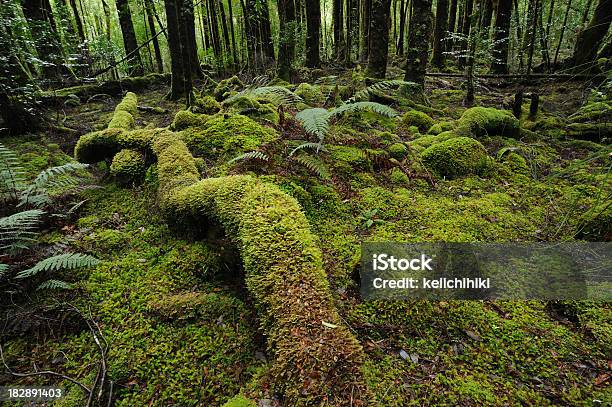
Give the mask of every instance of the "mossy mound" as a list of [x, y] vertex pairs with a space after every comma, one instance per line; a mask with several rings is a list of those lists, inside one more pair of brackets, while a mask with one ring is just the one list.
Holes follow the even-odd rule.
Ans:
[[252, 400], [249, 399], [242, 395], [237, 395], [231, 399], [222, 406], [225, 407], [258, 407], [257, 403]]
[[325, 101], [325, 96], [321, 90], [319, 86], [308, 84], [310, 83], [301, 83], [296, 89], [294, 93], [302, 98], [305, 102], [307, 104], [311, 106], [317, 106], [322, 105]]
[[408, 143], [409, 148], [413, 149], [415, 152], [419, 153], [423, 151], [434, 144], [442, 142], [453, 138], [458, 137], [455, 133], [451, 131], [447, 131], [436, 135], [423, 135]]
[[404, 143], [394, 143], [388, 147], [388, 151], [391, 156], [399, 160], [401, 160], [405, 158], [408, 152], [408, 149]]
[[406, 174], [405, 172], [398, 168], [393, 168], [390, 173], [389, 178], [392, 183], [396, 185], [407, 185], [409, 182], [409, 178]]
[[369, 165], [369, 161], [364, 151], [357, 147], [351, 146], [333, 145], [327, 147], [330, 153], [335, 165], [344, 164], [356, 169], [367, 169]]
[[273, 130], [259, 124], [252, 119], [246, 116], [237, 114], [219, 114], [209, 118], [202, 126], [194, 129], [188, 129], [181, 133], [184, 140], [192, 151], [203, 156], [213, 156], [233, 154], [238, 154], [254, 150], [264, 144], [272, 141], [278, 138], [278, 134]]
[[514, 152], [510, 152], [509, 154], [505, 154], [502, 159], [503, 164], [511, 171], [514, 173], [528, 176], [531, 174], [531, 170], [523, 156], [519, 154]]
[[402, 124], [407, 128], [413, 126], [417, 127], [420, 133], [425, 133], [435, 124], [434, 120], [425, 113], [417, 110], [411, 110], [402, 115]]
[[612, 106], [605, 102], [596, 102], [587, 104], [582, 107], [575, 113], [568, 118], [572, 121], [576, 123], [593, 122], [612, 122]]
[[251, 117], [255, 119], [264, 119], [274, 123], [278, 123], [279, 116], [275, 108], [268, 103], [261, 103], [263, 102], [247, 96], [239, 96], [226, 100], [223, 104], [223, 106], [236, 113]]
[[232, 92], [238, 91], [244, 87], [244, 83], [236, 76], [231, 77], [220, 81], [216, 86], [213, 93], [216, 100], [221, 101], [225, 99], [230, 96]]
[[433, 126], [431, 126], [427, 132], [427, 134], [437, 135], [444, 132], [448, 131], [452, 131], [454, 128], [454, 123], [449, 121], [443, 121], [435, 123]]
[[193, 113], [192, 111], [186, 110], [182, 110], [177, 112], [171, 125], [171, 128], [176, 131], [183, 130], [192, 127], [197, 127], [201, 126], [208, 120], [209, 116], [206, 115]]
[[146, 171], [146, 164], [144, 155], [139, 151], [128, 149], [123, 149], [117, 153], [114, 157], [110, 167], [110, 173], [120, 181], [126, 183], [132, 181], [137, 181], [143, 178]]
[[483, 145], [475, 139], [468, 137], [456, 137], [433, 145], [421, 153], [421, 157], [426, 167], [432, 170], [438, 174], [449, 178], [453, 178], [471, 174], [478, 174], [486, 167], [488, 156], [486, 151]]
[[572, 123], [567, 126], [567, 135], [573, 138], [591, 141], [600, 142], [612, 138], [612, 121], [607, 123]]
[[205, 96], [196, 98], [195, 102], [191, 109], [194, 113], [198, 113], [202, 114], [211, 115], [218, 113], [221, 109], [221, 104], [210, 95]]
[[520, 135], [520, 125], [519, 120], [514, 117], [512, 113], [508, 111], [482, 107], [474, 107], [465, 111], [457, 123], [456, 133], [463, 136], [470, 136], [476, 138], [481, 138], [487, 136], [500, 136], [512, 138], [518, 138]]

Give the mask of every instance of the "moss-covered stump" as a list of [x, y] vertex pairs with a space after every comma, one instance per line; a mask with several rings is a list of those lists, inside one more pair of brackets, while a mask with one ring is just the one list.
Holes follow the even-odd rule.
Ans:
[[427, 167], [443, 177], [454, 178], [470, 174], [478, 174], [487, 166], [488, 156], [486, 151], [482, 144], [473, 138], [465, 137], [457, 137], [438, 143], [434, 144], [426, 149], [421, 155], [424, 163]]
[[465, 136], [470, 136], [476, 138], [481, 138], [487, 136], [500, 136], [512, 138], [518, 138], [520, 135], [520, 124], [518, 119], [516, 119], [510, 111], [499, 110], [494, 108], [474, 107], [465, 111], [457, 123], [456, 133]]
[[[342, 321], [334, 306], [322, 262], [322, 255], [298, 202], [275, 185], [265, 183], [251, 176], [233, 176], [201, 180], [194, 158], [180, 135], [163, 129], [133, 131], [109, 130], [85, 135], [78, 141], [75, 153], [79, 160], [93, 162], [111, 158], [122, 149], [138, 146], [140, 151], [151, 151], [157, 158], [160, 203], [166, 217], [174, 223], [207, 227], [213, 223], [221, 224], [238, 247], [244, 264], [246, 285], [255, 300], [263, 329], [268, 339], [268, 346], [274, 357], [267, 379], [273, 392], [282, 394], [287, 405], [344, 405], [349, 398], [356, 402], [367, 402], [368, 392], [363, 379], [362, 365], [364, 357], [361, 346]], [[159, 309], [166, 313], [167, 307], [160, 305]]]

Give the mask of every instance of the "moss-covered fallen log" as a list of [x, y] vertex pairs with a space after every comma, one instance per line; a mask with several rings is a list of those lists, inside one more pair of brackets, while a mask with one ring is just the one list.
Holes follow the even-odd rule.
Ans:
[[[160, 203], [168, 220], [174, 223], [207, 227], [213, 223], [220, 224], [237, 245], [244, 264], [246, 285], [257, 305], [262, 328], [268, 339], [268, 348], [275, 358], [267, 377], [273, 392], [283, 395], [286, 405], [346, 405], [348, 399], [355, 405], [367, 404], [368, 394], [362, 373], [363, 351], [359, 343], [342, 321], [334, 306], [326, 274], [323, 268], [321, 252], [297, 201], [274, 186], [251, 176], [232, 176], [217, 178], [201, 179], [193, 156], [179, 135], [166, 129], [140, 130], [128, 131], [133, 121], [115, 118], [111, 122], [119, 122], [125, 125], [85, 135], [77, 143], [75, 154], [79, 161], [92, 163], [108, 159], [120, 160], [123, 167], [125, 159], [136, 156], [125, 149], [146, 155], [152, 153], [157, 159]], [[129, 95], [118, 107], [115, 114], [124, 117], [135, 100], [135, 95]]]

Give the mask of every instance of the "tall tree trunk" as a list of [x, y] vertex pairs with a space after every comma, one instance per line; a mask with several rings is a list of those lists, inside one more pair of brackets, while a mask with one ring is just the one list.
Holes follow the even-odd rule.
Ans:
[[152, 38], [153, 38], [152, 43], [153, 45], [158, 72], [163, 72], [163, 62], [160, 49], [159, 42], [156, 35], [157, 35], [154, 20], [154, 5], [152, 0], [144, 0], [145, 4], [145, 11], [147, 18], [148, 23]]
[[398, 36], [396, 46], [396, 55], [403, 56], [404, 52], [404, 38], [405, 26], [407, 11], [407, 5], [409, 4], [409, 0], [400, 0], [400, 8], [399, 25]]
[[586, 28], [586, 23], [587, 25], [588, 18], [593, 0], [587, 0], [586, 4], [585, 4], [583, 13], [581, 21], [581, 30]]
[[526, 30], [525, 35], [526, 40], [527, 38], [526, 48], [528, 52], [527, 67], [526, 72], [528, 76], [531, 72], [533, 64], [533, 57], [535, 45], [536, 37], [538, 16], [539, 12], [539, 8], [540, 0], [530, 0], [529, 4], [530, 8], [530, 13], [528, 13], [528, 20], [529, 30]]
[[183, 0], [182, 9], [182, 16], [181, 16], [184, 27], [180, 27], [184, 30], [187, 41], [187, 50], [192, 74], [197, 77], [201, 76], [199, 61], [197, 50], [197, 46], [195, 24], [195, 13], [193, 0]]
[[218, 3], [220, 13], [221, 23], [224, 43], [225, 47], [225, 51], [228, 55], [228, 57], [231, 53], [231, 49], [229, 33], [226, 17], [225, 9], [222, 0], [219, 0], [219, 5]]
[[344, 33], [344, 25], [343, 0], [333, 0], [333, 12], [332, 16], [333, 22], [334, 55], [335, 58], [340, 61], [344, 61], [345, 44]]
[[211, 41], [213, 46], [213, 50], [218, 66], [224, 66], [223, 57], [221, 47], [219, 31], [215, 0], [208, 0], [208, 13], [210, 27]]
[[117, 10], [123, 38], [124, 47], [126, 55], [133, 54], [128, 60], [129, 74], [130, 75], [140, 76], [144, 74], [143, 66], [139, 51], [136, 51], [138, 47], [137, 41], [132, 20], [131, 12], [129, 6], [128, 0], [116, 0]]
[[36, 51], [40, 60], [45, 62], [42, 68], [42, 72], [45, 78], [50, 79], [57, 79], [61, 76], [63, 59], [61, 45], [53, 14], [48, 0], [22, 0], [22, 7], [23, 13], [27, 21]]
[[183, 97], [187, 97], [188, 105], [190, 104], [190, 97], [192, 88], [191, 73], [191, 64], [189, 58], [188, 40], [183, 17], [183, 0], [164, 0], [167, 21], [168, 43], [170, 51], [172, 72], [171, 89], [169, 96], [170, 100], [177, 100]]
[[[460, 43], [461, 54], [466, 54], [468, 43], [467, 38], [469, 34], [470, 30], [471, 20], [470, 18], [472, 14], [473, 6], [474, 2], [480, 0], [464, 0], [465, 4], [464, 8], [464, 12], [462, 22], [461, 32], [464, 38]], [[460, 57], [458, 62], [461, 67], [464, 67], [466, 62], [466, 57]]]
[[495, 22], [494, 42], [492, 52], [493, 56], [493, 60], [491, 64], [491, 72], [497, 74], [505, 74], [509, 73], [508, 60], [510, 37], [510, 28], [512, 9], [512, 0], [498, 0]]
[[359, 59], [361, 63], [367, 61], [369, 54], [369, 35], [371, 12], [371, 6], [372, 0], [361, 0], [361, 11], [360, 40], [360, 54]]
[[437, 3], [434, 35], [433, 42], [433, 50], [432, 65], [441, 68], [444, 66], [444, 57], [443, 50], [445, 49], [444, 40], [447, 31], [448, 15], [448, 0], [438, 0]]
[[413, 6], [413, 13], [408, 41], [407, 62], [405, 68], [404, 80], [416, 83], [424, 90], [425, 76], [429, 53], [429, 46], [431, 35], [433, 18], [431, 10], [432, 4], [432, 0], [412, 0]]
[[296, 21], [295, 9], [293, 0], [278, 0], [278, 8], [280, 25], [279, 42], [279, 49], [277, 65], [277, 77], [286, 81], [290, 82], [292, 74], [292, 65], [295, 51]]
[[537, 23], [538, 25], [539, 38], [540, 42], [540, 47], [541, 55], [542, 59], [546, 65], [547, 71], [550, 71], [550, 59], [548, 50], [548, 46], [546, 34], [543, 22], [543, 15], [544, 13], [543, 2], [540, 6], [540, 10]]
[[237, 49], [235, 35], [234, 22], [233, 13], [232, 0], [228, 0], [228, 8], [230, 28], [232, 47], [233, 62], [236, 69], [237, 68], [238, 68], [240, 61], [239, 61]]
[[347, 8], [346, 13], [346, 42], [345, 63], [348, 67], [352, 62], [352, 54], [356, 49], [358, 53], [359, 41], [359, 4], [358, 0], [346, 0]]
[[384, 79], [386, 74], [389, 43], [389, 24], [391, 0], [372, 0], [372, 13], [370, 21], [370, 43], [369, 58], [368, 60], [367, 75], [374, 78]]
[[565, 13], [564, 18], [563, 24], [562, 24], [558, 42], [553, 63], [553, 66], [556, 67], [560, 50], [568, 20], [570, 9], [571, 11], [572, 0], [568, 0], [568, 1]]
[[478, 38], [480, 34], [479, 31], [479, 21], [480, 17], [479, 10], [479, 3], [478, 0], [474, 2], [472, 13], [470, 17], [470, 29], [468, 41], [468, 48], [466, 64], [466, 85], [467, 90], [464, 102], [465, 106], [473, 106], [475, 97], [474, 70], [476, 51]]
[[573, 65], [577, 66], [594, 61], [600, 46], [609, 29], [612, 19], [612, 0], [600, 0], [595, 10], [592, 18], [588, 26], [584, 31], [580, 32], [577, 38], [572, 59]]
[[245, 0], [240, 0], [242, 11], [243, 19], [245, 27], [243, 34], [245, 35], [247, 50], [247, 65], [252, 72], [257, 69], [256, 54], [256, 47], [254, 43], [255, 37], [254, 38], [255, 33], [252, 26], [252, 15], [250, 15]]
[[306, 2], [307, 31], [306, 40], [306, 66], [312, 68], [320, 66], [320, 29], [321, 19], [320, 0], [310, 0]]
[[260, 20], [264, 50], [268, 62], [275, 60], [274, 48], [274, 44], [272, 36], [270, 14], [267, 0], [259, 0], [261, 3], [260, 8], [261, 12], [259, 16]]
[[491, 25], [494, 8], [493, 0], [482, 0], [482, 9], [480, 12], [481, 16], [479, 22], [480, 20], [480, 31], [484, 39], [487, 40], [489, 39], [490, 27]]
[[77, 29], [78, 36], [81, 43], [84, 43], [86, 39], [83, 23], [79, 14], [78, 9], [76, 4], [76, 0], [69, 0], [69, 3], [73, 13]]

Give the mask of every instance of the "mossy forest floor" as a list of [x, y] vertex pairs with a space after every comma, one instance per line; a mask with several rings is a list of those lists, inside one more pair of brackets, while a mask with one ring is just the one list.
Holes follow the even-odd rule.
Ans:
[[[445, 179], [421, 168], [418, 154], [429, 141], [410, 123], [361, 112], [334, 121], [317, 159], [325, 164], [323, 170], [300, 165], [288, 157], [297, 140], [309, 138], [290, 116], [281, 126], [265, 117], [254, 117], [276, 137], [255, 137], [250, 129], [240, 140], [236, 134], [215, 134], [222, 139], [218, 146], [210, 146], [212, 136], [200, 137], [196, 126], [183, 129], [192, 151], [201, 142], [201, 170], [205, 176], [250, 173], [276, 184], [299, 201], [320, 243], [336, 306], [366, 351], [365, 378], [377, 405], [611, 405], [610, 375], [612, 367], [612, 322], [609, 304], [592, 302], [382, 302], [362, 301], [358, 294], [358, 262], [362, 240], [482, 242], [590, 240], [609, 240], [610, 147], [594, 141], [582, 141], [566, 137], [566, 119], [580, 108], [583, 89], [576, 83], [546, 85], [537, 119], [527, 119], [528, 99], [520, 125], [527, 130], [521, 140], [496, 136], [480, 139], [492, 161], [484, 173]], [[96, 255], [104, 263], [91, 270], [60, 277], [77, 285], [76, 290], [33, 294], [34, 311], [20, 298], [9, 310], [4, 347], [5, 360], [15, 372], [51, 369], [92, 384], [99, 353], [89, 328], [74, 314], [55, 306], [62, 301], [90, 310], [109, 346], [107, 380], [113, 380], [116, 406], [219, 406], [245, 389], [273, 399], [274, 394], [267, 394], [265, 373], [270, 362], [251, 299], [243, 285], [241, 263], [236, 250], [224, 236], [179, 231], [166, 224], [156, 204], [156, 177], [151, 169], [140, 185], [120, 185], [107, 177], [107, 165], [92, 166], [92, 187], [81, 192], [86, 201], [74, 219], [46, 232], [40, 253], [60, 252], [68, 248]], [[41, 134], [1, 141], [16, 151], [33, 176], [39, 170], [68, 161], [78, 137]], [[461, 116], [463, 92], [456, 83], [438, 80], [428, 86], [428, 106], [400, 100], [394, 107], [401, 113], [415, 108], [428, 114], [442, 128]], [[54, 114], [82, 134], [106, 127], [119, 100], [98, 100], [72, 107], [62, 106]], [[139, 104], [167, 108], [168, 114], [138, 112], [136, 128], [169, 127], [181, 105], [161, 100], [167, 89], [155, 88], [138, 93]], [[477, 105], [508, 108], [513, 90], [489, 85], [480, 89]], [[84, 406], [83, 394], [77, 386], [63, 381], [70, 394], [55, 406]], [[16, 378], [0, 372], [1, 383], [38, 384], [55, 382], [40, 377]], [[256, 148], [268, 154], [269, 160], [228, 161], [239, 154]], [[65, 323], [41, 322], [43, 317]]]

